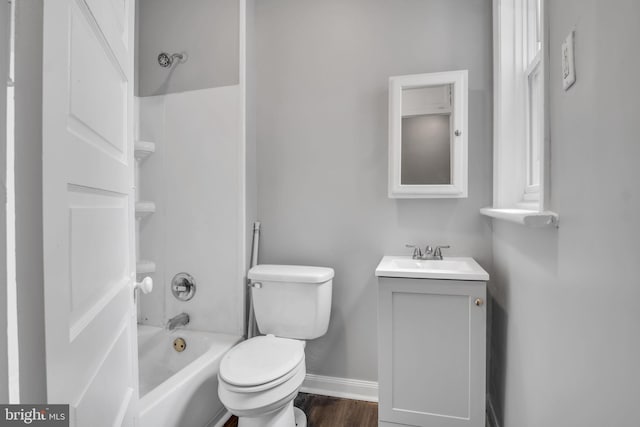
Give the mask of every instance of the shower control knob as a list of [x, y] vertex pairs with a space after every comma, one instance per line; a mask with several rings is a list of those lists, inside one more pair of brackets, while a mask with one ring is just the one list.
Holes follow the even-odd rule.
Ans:
[[188, 301], [193, 298], [196, 289], [195, 280], [190, 274], [182, 272], [174, 276], [171, 283], [171, 289], [173, 296], [177, 299], [181, 301]]

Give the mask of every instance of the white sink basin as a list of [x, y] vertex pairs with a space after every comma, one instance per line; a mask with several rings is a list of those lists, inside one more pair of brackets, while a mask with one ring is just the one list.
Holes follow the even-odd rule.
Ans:
[[485, 281], [489, 280], [489, 275], [473, 258], [467, 257], [446, 257], [442, 260], [415, 260], [408, 256], [384, 256], [375, 271], [375, 276], [382, 277], [417, 278], [428, 279], [466, 280]]

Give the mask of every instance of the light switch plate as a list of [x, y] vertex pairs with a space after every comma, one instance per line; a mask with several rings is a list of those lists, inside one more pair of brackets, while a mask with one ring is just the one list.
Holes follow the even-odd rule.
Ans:
[[574, 57], [574, 33], [572, 30], [565, 40], [562, 45], [562, 67], [563, 83], [563, 87], [565, 91], [569, 89], [576, 81], [576, 77]]

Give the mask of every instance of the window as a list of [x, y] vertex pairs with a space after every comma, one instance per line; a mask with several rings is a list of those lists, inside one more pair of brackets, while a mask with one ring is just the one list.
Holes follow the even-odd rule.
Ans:
[[526, 121], [526, 154], [525, 158], [526, 168], [526, 180], [523, 195], [523, 203], [531, 202], [539, 200], [540, 176], [540, 148], [543, 143], [543, 123], [544, 82], [541, 74], [542, 64], [541, 17], [541, 0], [524, 0], [523, 14], [524, 24], [524, 40], [525, 56], [524, 73], [521, 78], [525, 80], [526, 92], [526, 103], [525, 107]]
[[[548, 164], [546, 104], [546, 57], [545, 0], [494, 0], [494, 196], [493, 207], [481, 210], [484, 214], [505, 219], [517, 218], [517, 222], [527, 223], [526, 216], [544, 213], [548, 196]], [[557, 215], [553, 214], [552, 223], [557, 219]], [[541, 221], [535, 220], [536, 225]], [[500, 211], [498, 216], [495, 211]]]

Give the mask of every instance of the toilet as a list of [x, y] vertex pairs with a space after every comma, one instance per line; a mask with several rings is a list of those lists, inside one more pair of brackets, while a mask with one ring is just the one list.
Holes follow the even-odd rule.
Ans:
[[333, 269], [321, 267], [280, 265], [257, 265], [247, 273], [251, 283], [251, 289], [256, 322], [262, 335], [243, 341], [230, 350], [223, 358], [220, 364], [218, 393], [221, 401], [230, 412], [238, 417], [238, 427], [306, 427], [306, 417], [301, 410], [292, 406], [306, 375], [305, 356], [305, 340], [315, 339], [325, 334], [328, 328], [331, 304]]

